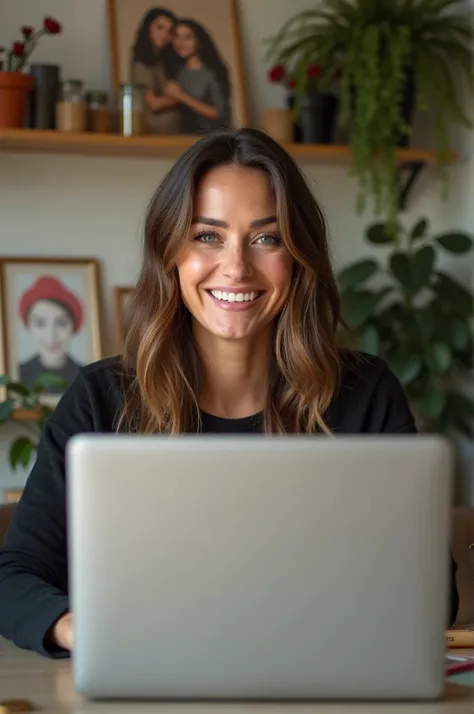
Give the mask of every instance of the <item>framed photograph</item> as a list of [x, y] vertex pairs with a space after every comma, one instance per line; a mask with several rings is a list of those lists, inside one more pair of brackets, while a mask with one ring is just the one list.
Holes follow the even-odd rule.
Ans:
[[144, 93], [144, 122], [146, 133], [167, 135], [174, 134], [193, 135], [202, 134], [217, 128], [245, 126], [248, 122], [248, 116], [237, 5], [237, 0], [165, 0], [157, 7], [147, 0], [108, 0], [112, 76], [114, 92], [118, 95], [120, 85], [126, 83], [141, 85]]
[[125, 337], [125, 324], [126, 312], [128, 300], [134, 289], [133, 286], [116, 286], [114, 289], [114, 303], [115, 313], [116, 335], [116, 343], [118, 351], [122, 353]]
[[15, 258], [8, 257], [0, 259], [1, 321], [0, 344], [0, 371], [32, 388], [40, 375], [48, 373], [59, 377], [66, 387], [51, 387], [45, 394], [44, 402], [54, 405], [69, 384], [73, 381], [81, 367], [102, 357], [102, 350], [100, 326], [99, 265], [94, 259], [43, 258], [29, 257]]

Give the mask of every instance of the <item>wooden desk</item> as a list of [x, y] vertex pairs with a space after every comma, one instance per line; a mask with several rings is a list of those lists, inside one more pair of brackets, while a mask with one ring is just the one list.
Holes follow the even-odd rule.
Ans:
[[52, 661], [30, 652], [21, 651], [0, 637], [0, 699], [30, 699], [43, 714], [134, 714], [158, 712], [162, 714], [257, 714], [267, 714], [274, 712], [278, 714], [349, 714], [423, 714], [474, 714], [474, 688], [448, 683], [443, 701], [433, 703], [383, 704], [375, 703], [341, 704], [337, 703], [307, 704], [254, 704], [238, 703], [232, 704], [210, 703], [184, 704], [178, 703], [102, 703], [88, 702], [74, 693], [71, 676], [71, 664], [69, 660]]

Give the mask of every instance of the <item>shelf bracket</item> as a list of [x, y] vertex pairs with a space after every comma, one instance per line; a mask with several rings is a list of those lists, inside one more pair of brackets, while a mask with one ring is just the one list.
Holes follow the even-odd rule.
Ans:
[[407, 206], [407, 202], [415, 183], [426, 164], [424, 161], [413, 161], [405, 163], [400, 166], [398, 171], [399, 193], [399, 210], [405, 210]]

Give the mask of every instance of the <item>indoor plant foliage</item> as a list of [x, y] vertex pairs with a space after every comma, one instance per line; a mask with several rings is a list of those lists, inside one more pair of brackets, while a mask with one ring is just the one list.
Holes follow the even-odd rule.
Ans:
[[[14, 381], [7, 375], [0, 375], [0, 384], [6, 393], [6, 398], [0, 402], [0, 424], [13, 423], [20, 426], [24, 434], [15, 438], [10, 445], [9, 458], [11, 466], [15, 468], [19, 465], [26, 467], [36, 452], [45, 421], [53, 412], [52, 408], [41, 403], [41, 396], [52, 387], [66, 387], [65, 381], [55, 375], [43, 374], [36, 381], [34, 387], [30, 389], [20, 382]], [[18, 416], [18, 410], [31, 413], [30, 418], [21, 420]]]
[[59, 34], [62, 29], [60, 23], [55, 19], [51, 17], [45, 17], [41, 28], [36, 32], [32, 26], [22, 26], [21, 29], [22, 40], [14, 42], [10, 49], [4, 48], [0, 48], [0, 69], [7, 72], [21, 72], [38, 44], [39, 39], [44, 35], [52, 35]]
[[360, 182], [359, 209], [363, 209], [368, 195], [373, 196], [376, 212], [395, 219], [398, 197], [396, 150], [409, 137], [411, 116], [414, 109], [429, 110], [436, 120], [436, 145], [439, 167], [444, 166], [448, 160], [450, 147], [448, 130], [450, 122], [460, 122], [471, 127], [471, 123], [458, 96], [459, 79], [464, 77], [473, 89], [474, 32], [470, 20], [465, 14], [465, 0], [321, 0], [316, 9], [299, 13], [289, 21], [271, 41], [269, 59], [291, 69], [299, 93], [305, 93], [305, 68], [312, 62], [324, 67], [324, 80], [328, 83], [340, 76], [339, 124], [348, 129], [353, 157], [353, 169]]
[[429, 235], [427, 219], [421, 219], [410, 231], [398, 225], [395, 231], [389, 231], [385, 223], [377, 223], [368, 228], [365, 235], [368, 242], [381, 247], [385, 257], [380, 261], [370, 258], [353, 263], [342, 270], [338, 277], [342, 297], [343, 317], [355, 336], [358, 348], [384, 358], [400, 380], [405, 389], [420, 427], [424, 430], [453, 434], [460, 433], [471, 436], [474, 422], [474, 400], [466, 392], [466, 383], [472, 379], [473, 355], [473, 294], [439, 267], [441, 251], [472, 255], [473, 242], [470, 236], [460, 232], [446, 233], [434, 236]]

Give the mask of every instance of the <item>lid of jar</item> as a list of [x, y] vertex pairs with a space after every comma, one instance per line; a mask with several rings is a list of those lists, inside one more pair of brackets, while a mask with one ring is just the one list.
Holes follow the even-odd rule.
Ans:
[[92, 104], [97, 104], [104, 105], [108, 103], [109, 96], [107, 92], [99, 90], [92, 91], [88, 91], [86, 95], [86, 99], [87, 103]]
[[136, 89], [143, 90], [147, 89], [145, 84], [135, 83], [120, 83], [120, 88], [122, 92], [131, 92]]
[[63, 80], [62, 85], [63, 89], [81, 89], [83, 86], [83, 80], [71, 79], [69, 80]]

